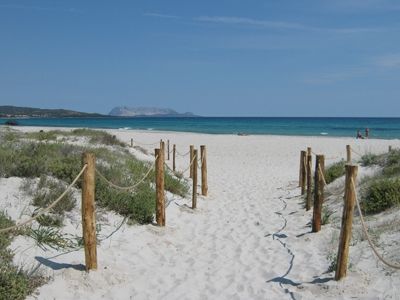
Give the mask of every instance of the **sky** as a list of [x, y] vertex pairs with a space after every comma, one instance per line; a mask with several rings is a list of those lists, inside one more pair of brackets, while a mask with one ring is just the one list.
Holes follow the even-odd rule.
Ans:
[[61, 108], [90, 112], [107, 113], [115, 106], [137, 106], [166, 107], [205, 116], [328, 116], [400, 117], [400, 0], [181, 0], [90, 1], [30, 0], [0, 0], [0, 105], [9, 105], [48, 108]]

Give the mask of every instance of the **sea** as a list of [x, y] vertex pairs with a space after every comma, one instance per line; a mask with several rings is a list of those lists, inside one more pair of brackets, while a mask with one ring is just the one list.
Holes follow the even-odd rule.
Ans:
[[[356, 137], [358, 129], [362, 135], [365, 136], [365, 129], [369, 128], [369, 138], [392, 139], [400, 139], [400, 118], [330, 118], [308, 117], [181, 117], [177, 118], [173, 117], [105, 117], [87, 118], [83, 117], [81, 118], [28, 118], [12, 119], [22, 126], [75, 127], [132, 130], [154, 130], [205, 133], [212, 134], [276, 135], [317, 136], [350, 137]], [[0, 118], [0, 124], [4, 124], [8, 119], [4, 118]]]

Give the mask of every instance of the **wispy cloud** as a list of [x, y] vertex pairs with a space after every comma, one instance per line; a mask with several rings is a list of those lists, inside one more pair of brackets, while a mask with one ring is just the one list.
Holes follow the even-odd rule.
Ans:
[[311, 31], [318, 32], [323, 32], [343, 34], [351, 34], [373, 32], [378, 32], [383, 30], [383, 28], [355, 27], [331, 28], [327, 27], [323, 27], [311, 26], [300, 23], [281, 21], [277, 21], [263, 20], [250, 18], [238, 17], [216, 16], [201, 16], [192, 19], [195, 21], [212, 23], [230, 25], [235, 25], [250, 26], [268, 29], [287, 30]]
[[22, 10], [41, 11], [55, 11], [69, 13], [82, 13], [82, 11], [74, 8], [51, 7], [36, 6], [24, 5], [17, 5], [9, 4], [11, 5], [4, 4], [0, 4], [0, 9], [9, 9]]
[[307, 29], [307, 27], [301, 24], [297, 23], [287, 22], [273, 21], [261, 20], [249, 18], [237, 17], [215, 16], [201, 16], [193, 19], [193, 20], [203, 22], [207, 22], [227, 24], [240, 25], [247, 25], [260, 27], [280, 29]]
[[393, 54], [385, 55], [381, 56], [374, 59], [374, 64], [379, 67], [386, 68], [399, 68], [400, 66], [400, 53], [395, 53], [397, 54]]
[[181, 17], [174, 15], [165, 14], [155, 13], [144, 13], [143, 16], [150, 17], [160, 18], [173, 19], [178, 19]]

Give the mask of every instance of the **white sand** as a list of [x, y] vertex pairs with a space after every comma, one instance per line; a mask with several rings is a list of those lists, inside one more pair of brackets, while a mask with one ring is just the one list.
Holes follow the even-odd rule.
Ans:
[[[198, 198], [198, 210], [192, 211], [183, 205], [190, 204], [190, 199], [175, 198], [166, 210], [167, 225], [164, 229], [152, 225], [140, 226], [125, 225], [110, 238], [102, 242], [98, 249], [98, 259], [99, 269], [88, 274], [79, 270], [79, 265], [85, 263], [83, 250], [54, 257], [57, 252], [44, 252], [33, 245], [29, 238], [17, 238], [11, 247], [17, 251], [15, 262], [33, 266], [39, 262], [34, 257], [50, 258], [40, 267], [43, 272], [52, 276], [52, 280], [28, 299], [355, 299], [400, 299], [400, 272], [391, 272], [376, 260], [365, 242], [359, 243], [350, 249], [352, 266], [346, 279], [338, 283], [332, 279], [333, 273], [326, 273], [330, 262], [327, 258], [329, 251], [337, 247], [337, 225], [325, 225], [319, 234], [311, 234], [309, 224], [313, 212], [305, 212], [300, 202], [298, 184], [299, 151], [310, 145], [314, 152], [322, 153], [329, 157], [345, 157], [345, 144], [351, 144], [355, 150], [361, 153], [386, 151], [389, 145], [400, 147], [400, 140], [358, 140], [347, 138], [215, 135], [185, 133], [109, 130], [122, 140], [129, 143], [131, 138], [144, 143], [152, 143], [162, 138], [176, 144], [179, 152], [186, 152], [191, 144], [198, 146], [205, 143], [208, 152], [209, 196]], [[0, 179], [2, 207], [8, 207], [13, 218], [18, 217], [15, 207], [22, 210], [24, 206], [14, 199], [24, 197], [17, 191], [18, 179]], [[118, 225], [122, 218], [111, 213], [105, 213], [101, 234], [105, 235]], [[79, 208], [73, 214], [68, 230], [80, 235], [79, 214]], [[177, 158], [178, 169], [187, 168], [189, 157]], [[143, 146], [153, 154], [153, 147]], [[37, 128], [24, 128], [24, 130], [37, 130]]]

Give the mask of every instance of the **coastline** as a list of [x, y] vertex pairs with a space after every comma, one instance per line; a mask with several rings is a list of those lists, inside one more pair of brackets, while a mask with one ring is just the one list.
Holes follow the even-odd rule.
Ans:
[[146, 118], [125, 118], [112, 117], [104, 119], [82, 118], [62, 118], [46, 119], [16, 120], [20, 126], [53, 127], [72, 127], [99, 128], [105, 130], [123, 129], [153, 131], [151, 130], [163, 131], [197, 133], [221, 134], [281, 135], [288, 136], [322, 136], [345, 137], [356, 137], [357, 131], [361, 130], [363, 135], [366, 128], [369, 128], [370, 138], [385, 139], [393, 139], [400, 138], [400, 118], [289, 118], [226, 117], [222, 118], [216, 117], [188, 118], [162, 118], [158, 117]]
[[[110, 129], [106, 131], [129, 144], [131, 138], [142, 143], [157, 143], [160, 139], [169, 140], [182, 152], [189, 149], [189, 145], [207, 145], [209, 197], [198, 197], [198, 209], [194, 211], [187, 209], [190, 199], [174, 197], [166, 212], [167, 225], [164, 229], [151, 225], [123, 225], [110, 240], [98, 246], [99, 270], [87, 274], [71, 267], [54, 269], [42, 265], [43, 270], [53, 277], [52, 281], [38, 289], [40, 299], [97, 299], [101, 298], [124, 299], [130, 296], [136, 299], [177, 299], [181, 298], [206, 299], [281, 299], [290, 295], [297, 299], [351, 299], [355, 297], [380, 297], [384, 294], [395, 298], [398, 294], [397, 287], [400, 283], [400, 277], [397, 272], [381, 280], [385, 268], [378, 264], [369, 249], [364, 244], [352, 246], [350, 257], [353, 268], [346, 279], [336, 283], [327, 270], [329, 266], [328, 254], [336, 249], [337, 227], [333, 224], [327, 224], [319, 234], [310, 234], [308, 226], [312, 212], [307, 212], [302, 208], [297, 185], [298, 177], [299, 151], [311, 146], [314, 152], [326, 154], [328, 165], [345, 157], [345, 144], [351, 144], [355, 150], [363, 154], [368, 152], [381, 153], [387, 151], [389, 145], [400, 148], [400, 141], [375, 139], [359, 140], [349, 137], [256, 135], [243, 136], [161, 131], [150, 131]], [[83, 252], [79, 251], [57, 256], [57, 252], [45, 253], [25, 238], [18, 238], [12, 245], [12, 249], [24, 249], [16, 254], [15, 261], [17, 265], [37, 266], [36, 256], [44, 257], [50, 261], [49, 265], [80, 265], [83, 260]], [[0, 179], [4, 199], [15, 199], [20, 196], [14, 179]], [[109, 212], [104, 214], [103, 226], [111, 228], [122, 221], [122, 217]], [[15, 127], [24, 131], [52, 130], [50, 127]], [[179, 157], [176, 166], [181, 170], [187, 167], [188, 159]], [[147, 159], [152, 159], [153, 146], [143, 146], [150, 154]], [[341, 215], [341, 206], [338, 204], [336, 214]], [[34, 294], [27, 299], [37, 299]], [[54, 130], [64, 130], [58, 126]], [[361, 169], [360, 174], [367, 173]]]

